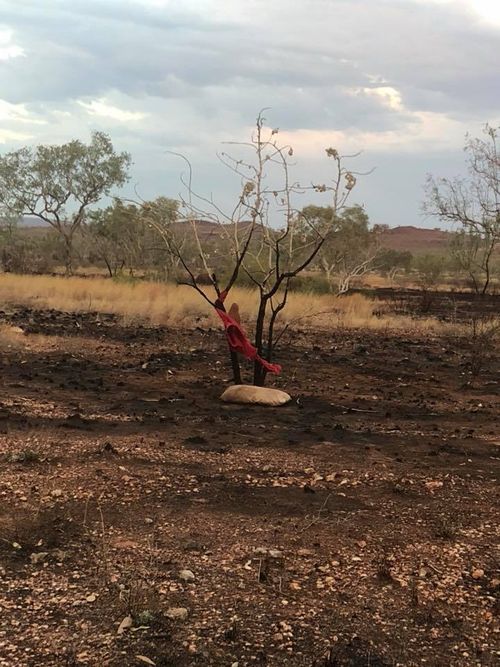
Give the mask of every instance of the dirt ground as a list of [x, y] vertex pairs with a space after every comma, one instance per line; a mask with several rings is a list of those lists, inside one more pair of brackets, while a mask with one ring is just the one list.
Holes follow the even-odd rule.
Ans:
[[500, 363], [493, 358], [475, 383], [467, 383], [467, 355], [455, 341], [424, 334], [335, 330], [326, 332], [294, 331], [278, 356], [285, 372], [274, 383], [292, 394], [294, 402], [280, 409], [223, 405], [218, 399], [229, 378], [225, 341], [220, 330], [181, 331], [120, 325], [112, 316], [80, 315], [18, 309], [0, 314], [0, 319], [23, 329], [0, 352], [0, 666], [228, 666], [462, 666], [499, 664], [498, 484], [500, 433]]

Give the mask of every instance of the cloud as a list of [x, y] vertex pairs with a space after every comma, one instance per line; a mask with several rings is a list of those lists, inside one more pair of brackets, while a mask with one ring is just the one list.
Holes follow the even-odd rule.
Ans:
[[[4, 100], [0, 104], [4, 146], [16, 147], [24, 142], [63, 142], [75, 137], [86, 140], [93, 129], [108, 131], [119, 148], [131, 151], [135, 159], [134, 179], [154, 195], [170, 187], [179, 166], [164, 158], [167, 148], [187, 153], [200, 174], [200, 189], [206, 188], [223, 197], [231, 196], [223, 174], [211, 166], [220, 140], [244, 139], [259, 108], [270, 106], [269, 122], [280, 125], [305, 162], [302, 173], [319, 171], [324, 147], [333, 143], [343, 150], [364, 150], [370, 166], [380, 160], [391, 179], [390, 158], [408, 167], [407, 155], [419, 165], [425, 153], [429, 172], [445, 158], [456, 161], [466, 130], [477, 131], [483, 121], [497, 121], [500, 97], [497, 55], [500, 51], [500, 28], [488, 3], [459, 0], [305, 0], [301, 2], [252, 0], [182, 0], [52, 0], [43, 4], [33, 0], [0, 0], [0, 14], [5, 25], [0, 28], [0, 88]], [[367, 189], [372, 205], [377, 194]], [[420, 205], [413, 201], [414, 217]]]
[[13, 35], [13, 31], [9, 29], [4, 28], [0, 28], [0, 61], [5, 61], [25, 55], [23, 48], [16, 44], [12, 42]]
[[138, 121], [147, 117], [148, 113], [138, 112], [133, 112], [125, 110], [107, 103], [103, 98], [98, 100], [94, 100], [89, 103], [79, 100], [78, 104], [87, 110], [89, 114], [111, 119], [120, 122]]

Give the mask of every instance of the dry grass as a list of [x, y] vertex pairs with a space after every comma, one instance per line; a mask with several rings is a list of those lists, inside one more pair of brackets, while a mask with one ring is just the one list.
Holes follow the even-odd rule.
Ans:
[[18, 327], [0, 323], [0, 351], [8, 349], [22, 347], [25, 341], [23, 331]]
[[[140, 321], [155, 325], [188, 326], [201, 319], [216, 323], [217, 319], [209, 306], [191, 287], [168, 284], [144, 282], [132, 284], [115, 282], [109, 279], [99, 278], [86, 279], [77, 277], [68, 278], [49, 276], [23, 276], [4, 274], [0, 276], [0, 303], [44, 309], [55, 309], [70, 312], [94, 311], [119, 315], [127, 322]], [[332, 327], [366, 327], [374, 329], [417, 329], [437, 332], [443, 326], [434, 319], [420, 320], [383, 313], [384, 305], [357, 294], [339, 298], [332, 295], [322, 295], [302, 293], [291, 293], [287, 307], [282, 316], [282, 321], [303, 325], [310, 324]], [[255, 290], [234, 287], [230, 295], [229, 302], [237, 301], [244, 319], [251, 321], [256, 311], [259, 296]]]

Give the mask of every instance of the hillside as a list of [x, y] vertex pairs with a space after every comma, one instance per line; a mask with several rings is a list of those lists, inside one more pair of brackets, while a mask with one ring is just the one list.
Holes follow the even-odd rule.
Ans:
[[409, 251], [413, 254], [427, 253], [446, 252], [450, 242], [452, 234], [450, 232], [439, 229], [432, 229], [420, 228], [413, 226], [399, 226], [394, 228], [389, 228], [382, 233], [382, 243], [385, 248], [401, 251]]
[[[401, 251], [409, 251], [413, 254], [428, 253], [446, 253], [452, 234], [446, 230], [422, 228], [411, 226], [399, 226], [392, 228], [387, 228], [382, 232], [381, 241], [383, 246], [389, 249]], [[201, 241], [215, 241], [221, 232], [220, 226], [212, 221], [198, 220], [197, 226]], [[51, 228], [35, 218], [25, 217], [20, 225], [24, 233], [38, 235], [47, 232]], [[244, 222], [240, 228], [243, 234]]]

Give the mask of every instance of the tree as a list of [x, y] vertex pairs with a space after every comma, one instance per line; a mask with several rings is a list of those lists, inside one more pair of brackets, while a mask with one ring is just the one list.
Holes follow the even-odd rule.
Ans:
[[[295, 204], [296, 198], [307, 191], [331, 194], [333, 215], [338, 216], [343, 209], [356, 182], [356, 176], [343, 166], [343, 158], [335, 148], [326, 148], [326, 155], [334, 163], [334, 173], [331, 183], [302, 187], [291, 178], [290, 159], [293, 155], [293, 147], [278, 144], [278, 129], [266, 130], [262, 113], [257, 118], [255, 131], [248, 142], [230, 142], [233, 150], [239, 152], [236, 156], [223, 152], [218, 157], [239, 179], [239, 192], [233, 210], [226, 211], [210, 198], [199, 195], [193, 191], [191, 165], [185, 157], [189, 175], [183, 179], [188, 195], [182, 200], [181, 217], [193, 240], [198, 260], [210, 284], [207, 288], [198, 280], [196, 268], [171, 234], [163, 232], [163, 237], [172, 253], [177, 256], [185, 275], [183, 282], [193, 288], [224, 318], [226, 298], [241, 274], [258, 290], [259, 299], [255, 321], [254, 340], [255, 354], [253, 380], [254, 385], [263, 385], [268, 371], [278, 369], [272, 364], [275, 345], [280, 336], [275, 330], [280, 315], [285, 309], [292, 281], [314, 261], [331, 231], [330, 227], [304, 217]], [[204, 233], [207, 221], [217, 228], [219, 236], [227, 245], [228, 271], [223, 277], [218, 272], [217, 257], [210, 253], [210, 245]], [[230, 352], [235, 383], [241, 382], [239, 363], [233, 346]], [[233, 321], [238, 320], [237, 307], [233, 305], [230, 312], [234, 315]], [[149, 221], [158, 229], [154, 216]]]
[[418, 274], [418, 281], [423, 291], [425, 292], [437, 285], [439, 280], [442, 275], [444, 270], [445, 260], [442, 256], [427, 253], [414, 257], [413, 265]]
[[165, 252], [165, 245], [157, 231], [148, 224], [148, 217], [153, 215], [163, 230], [168, 231], [176, 220], [178, 204], [175, 200], [160, 196], [156, 199], [138, 205], [115, 199], [112, 206], [89, 212], [88, 221], [83, 228], [88, 247], [89, 260], [103, 262], [111, 278], [126, 269], [131, 276], [138, 269], [144, 270], [161, 267], [162, 277], [168, 278], [175, 263], [175, 259]]
[[423, 208], [426, 212], [443, 220], [459, 225], [452, 252], [469, 276], [476, 294], [486, 294], [491, 285], [492, 271], [495, 251], [500, 246], [500, 156], [497, 143], [499, 129], [486, 124], [484, 128], [485, 139], [467, 137], [465, 147], [468, 179], [436, 179], [429, 175], [427, 182], [427, 198]]
[[413, 257], [411, 252], [407, 251], [400, 251], [393, 249], [382, 249], [377, 258], [377, 268], [386, 274], [389, 279], [392, 286], [398, 273], [402, 271], [407, 271], [411, 268]]
[[110, 193], [113, 187], [124, 185], [131, 160], [128, 153], [116, 153], [109, 137], [101, 132], [94, 132], [89, 145], [77, 140], [61, 145], [44, 145], [33, 148], [25, 147], [0, 157], [0, 204], [12, 214], [36, 216], [53, 227], [64, 241], [66, 271], [69, 276], [73, 270], [73, 241], [75, 232], [81, 228], [88, 208]]
[[141, 241], [141, 230], [138, 223], [139, 217], [139, 208], [133, 205], [126, 205], [116, 199], [111, 207], [89, 212], [88, 217], [88, 222], [84, 227], [84, 235], [89, 244], [89, 256], [91, 260], [96, 259], [104, 263], [111, 278], [115, 276], [127, 266], [132, 273], [135, 263], [135, 259], [140, 255]]
[[349, 290], [352, 280], [363, 275], [372, 270], [380, 251], [378, 240], [378, 228], [369, 228], [369, 218], [364, 209], [358, 205], [347, 207], [336, 215], [332, 206], [323, 207], [310, 205], [303, 209], [302, 214], [307, 223], [323, 227], [327, 235], [318, 255], [318, 261], [324, 272], [331, 290], [339, 294], [345, 293]]

